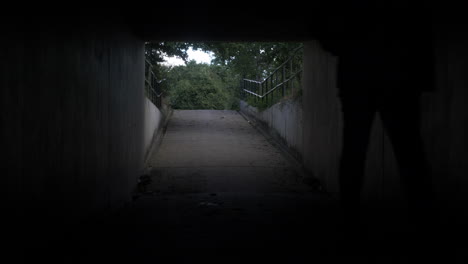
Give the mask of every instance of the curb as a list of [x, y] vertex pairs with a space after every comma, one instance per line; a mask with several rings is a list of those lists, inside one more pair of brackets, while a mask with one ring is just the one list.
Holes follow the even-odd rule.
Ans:
[[275, 147], [280, 150], [281, 154], [288, 160], [298, 174], [305, 184], [309, 185], [315, 189], [320, 192], [324, 192], [324, 189], [321, 184], [319, 180], [305, 170], [301, 162], [290, 152], [289, 148], [276, 138], [269, 130], [269, 128], [262, 124], [255, 118], [245, 113], [240, 110], [236, 111], [255, 129], [260, 133]]

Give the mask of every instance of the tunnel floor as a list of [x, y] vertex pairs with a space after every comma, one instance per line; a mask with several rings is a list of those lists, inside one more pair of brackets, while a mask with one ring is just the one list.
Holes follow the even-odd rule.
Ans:
[[[150, 157], [149, 174], [151, 181], [130, 205], [111, 214], [86, 224], [72, 232], [67, 241], [59, 247], [68, 261], [79, 263], [121, 261], [129, 261], [137, 263], [185, 263], [206, 262], [225, 263], [252, 262], [323, 263], [340, 263], [352, 261], [363, 263], [413, 263], [408, 254], [417, 248], [390, 225], [381, 229], [387, 229], [390, 236], [381, 239], [359, 230], [353, 237], [343, 236], [341, 219], [336, 200], [306, 184], [287, 156], [276, 147], [275, 143], [255, 129], [242, 115], [234, 111], [194, 110], [174, 111], [160, 146]], [[424, 253], [416, 254], [418, 263], [431, 247], [421, 247]]]
[[176, 192], [181, 193], [265, 193], [303, 192], [310, 189], [303, 183], [287, 158], [280, 150], [275, 147], [273, 142], [261, 134], [240, 114], [236, 111], [196, 110], [175, 110], [172, 116], [161, 144], [156, 152], [152, 154], [149, 164], [152, 168], [151, 172], [153, 181], [149, 187], [150, 191], [166, 193]]

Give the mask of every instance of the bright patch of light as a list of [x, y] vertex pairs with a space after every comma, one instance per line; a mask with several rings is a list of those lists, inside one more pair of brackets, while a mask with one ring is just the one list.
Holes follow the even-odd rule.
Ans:
[[194, 60], [198, 63], [203, 63], [210, 64], [213, 57], [213, 53], [212, 52], [208, 53], [205, 52], [200, 50], [194, 50], [191, 48], [189, 48], [189, 49], [187, 52], [189, 60]]
[[[200, 50], [194, 50], [190, 47], [187, 51], [188, 59], [188, 61], [193, 60], [194, 60], [198, 63], [201, 63], [210, 64], [212, 59], [213, 59], [213, 54], [212, 52], [208, 53], [205, 52]], [[172, 57], [164, 56], [165, 63], [164, 61], [163, 64], [169, 66], [174, 66], [185, 65], [184, 61], [181, 58], [177, 57]]]
[[165, 56], [164, 58], [164, 62], [161, 64], [163, 64], [167, 66], [174, 66], [185, 65], [184, 61], [181, 58], [172, 56], [173, 57], [169, 57]]

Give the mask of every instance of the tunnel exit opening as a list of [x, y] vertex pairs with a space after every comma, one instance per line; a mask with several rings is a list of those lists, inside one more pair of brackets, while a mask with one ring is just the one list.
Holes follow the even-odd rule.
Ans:
[[238, 110], [240, 98], [248, 101], [250, 105], [257, 107], [263, 110], [284, 98], [297, 97], [301, 95], [302, 44], [298, 42], [148, 42], [146, 46], [146, 58], [147, 64], [146, 71], [147, 79], [154, 79], [148, 81], [155, 90], [146, 92], [151, 96], [163, 94], [166, 103], [174, 109], [195, 109]]
[[[297, 176], [297, 172], [286, 164], [291, 161], [299, 163], [302, 134], [302, 128], [300, 123], [302, 86], [302, 43], [298, 42], [149, 42], [145, 44], [146, 66], [146, 96], [160, 109], [166, 107], [171, 114], [170, 121], [161, 144], [153, 154], [149, 153], [148, 166], [154, 169], [153, 176], [160, 179], [166, 166], [187, 167], [249, 167], [276, 166], [283, 167], [286, 174]], [[237, 176], [229, 176], [250, 191], [257, 186], [246, 184], [253, 179], [247, 179], [237, 172]], [[159, 191], [172, 182], [153, 184], [153, 191]], [[199, 177], [206, 177], [195, 170], [194, 177], [188, 177], [189, 182]], [[172, 145], [177, 139], [188, 144]], [[230, 179], [222, 183], [228, 188]], [[263, 174], [275, 175], [275, 170]], [[145, 180], [140, 185], [148, 184], [152, 181]], [[281, 160], [285, 154], [290, 161]], [[148, 192], [147, 186], [139, 189]], [[295, 155], [291, 155], [287, 150], [293, 150]], [[200, 60], [200, 55], [205, 56], [204, 61]], [[258, 133], [259, 128], [264, 135]], [[257, 138], [250, 142], [252, 137]], [[198, 57], [193, 55], [198, 52]]]
[[[302, 58], [302, 42], [232, 42], [180, 43], [159, 42], [146, 44], [146, 57], [160, 90], [162, 104], [171, 108], [172, 113], [159, 145], [149, 154], [146, 176], [142, 178], [136, 204], [143, 204], [142, 211], [151, 214], [162, 211], [169, 212], [159, 222], [166, 226], [173, 224], [176, 229], [170, 231], [170, 239], [176, 248], [252, 248], [265, 249], [283, 241], [291, 241], [296, 245], [313, 233], [317, 234], [311, 226], [304, 225], [305, 222], [334, 225], [334, 201], [315, 187], [304, 182], [304, 175], [299, 162], [283, 148], [277, 139], [281, 139], [286, 148], [296, 146], [299, 152], [302, 142], [301, 110]], [[211, 51], [213, 55], [210, 63], [196, 63], [185, 53], [190, 48]], [[164, 65], [164, 56], [177, 55], [186, 61], [181, 65]], [[284, 223], [282, 231], [276, 228]], [[319, 236], [326, 239], [324, 232]], [[306, 208], [314, 208], [313, 212]]]
[[[158, 109], [165, 109], [165, 113], [171, 115], [169, 125], [164, 137], [160, 136], [161, 148], [166, 147], [180, 158], [162, 155], [151, 162], [151, 148], [147, 154], [147, 164], [153, 168], [163, 167], [172, 159], [181, 166], [187, 162], [194, 166], [199, 166], [189, 160], [198, 160], [200, 166], [221, 167], [229, 165], [246, 167], [258, 164], [274, 164], [282, 161], [267, 158], [268, 153], [284, 155], [298, 167], [301, 159], [302, 127], [301, 121], [302, 107], [302, 43], [298, 42], [148, 42], [145, 49], [146, 61], [146, 96]], [[191, 147], [166, 145], [166, 141], [173, 129], [187, 138], [200, 142]], [[262, 144], [256, 142], [249, 144], [244, 132], [254, 133], [250, 129], [252, 125], [263, 133]], [[146, 187], [140, 187], [150, 181], [140, 181], [139, 190], [148, 191]], [[234, 141], [245, 145], [236, 150], [236, 146], [230, 146]], [[265, 152], [248, 152], [260, 148], [269, 149]], [[287, 173], [296, 175], [295, 169], [287, 168]], [[235, 181], [248, 182], [239, 175]], [[204, 61], [200, 60], [200, 55], [205, 56]], [[199, 56], [194, 56], [196, 50]], [[245, 186], [246, 190], [253, 188]], [[155, 173], [160, 176], [161, 171]]]

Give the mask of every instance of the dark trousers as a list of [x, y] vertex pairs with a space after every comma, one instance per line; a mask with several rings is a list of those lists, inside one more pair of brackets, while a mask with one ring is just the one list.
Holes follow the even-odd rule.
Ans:
[[419, 94], [406, 95], [374, 96], [370, 95], [341, 97], [344, 122], [342, 154], [340, 164], [339, 180], [341, 203], [347, 217], [354, 218], [359, 217], [360, 203], [360, 198], [364, 177], [366, 156], [372, 124], [375, 114], [379, 113], [385, 130], [391, 141], [397, 161], [403, 189], [406, 193], [410, 209], [415, 215], [420, 216], [432, 206], [432, 193], [431, 178], [428, 172], [420, 131], [420, 113]]

